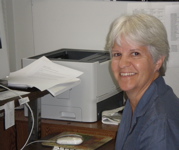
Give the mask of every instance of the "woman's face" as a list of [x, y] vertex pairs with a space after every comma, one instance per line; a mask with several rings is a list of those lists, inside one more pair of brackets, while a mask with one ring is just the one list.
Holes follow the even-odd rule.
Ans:
[[121, 42], [120, 47], [115, 41], [115, 43], [112, 49], [112, 69], [115, 77], [120, 87], [123, 91], [130, 92], [141, 92], [146, 90], [150, 85], [158, 76], [159, 75], [158, 71], [162, 63], [161, 61], [157, 61], [157, 63], [154, 63], [151, 55], [146, 46], [139, 46], [134, 42], [130, 42], [130, 43], [125, 40], [125, 38], [121, 38]]

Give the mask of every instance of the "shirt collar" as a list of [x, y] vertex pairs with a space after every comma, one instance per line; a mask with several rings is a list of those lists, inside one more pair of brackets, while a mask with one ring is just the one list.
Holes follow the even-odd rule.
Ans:
[[[149, 87], [142, 97], [138, 104], [134, 113], [132, 117], [132, 121], [130, 129], [131, 132], [136, 123], [138, 117], [143, 116], [146, 112], [149, 107], [151, 107], [151, 106], [158, 96], [158, 92], [162, 92], [162, 87], [166, 87], [162, 84], [165, 84], [163, 77], [160, 77], [156, 79]], [[132, 109], [130, 106], [130, 108], [132, 113]], [[130, 105], [129, 102], [127, 103]]]

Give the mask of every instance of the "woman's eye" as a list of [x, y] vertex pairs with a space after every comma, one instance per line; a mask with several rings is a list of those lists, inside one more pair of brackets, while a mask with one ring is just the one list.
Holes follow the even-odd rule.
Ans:
[[112, 57], [118, 57], [122, 55], [119, 53], [114, 53], [113, 52]]
[[141, 53], [137, 52], [133, 52], [132, 54], [133, 56], [137, 56]]

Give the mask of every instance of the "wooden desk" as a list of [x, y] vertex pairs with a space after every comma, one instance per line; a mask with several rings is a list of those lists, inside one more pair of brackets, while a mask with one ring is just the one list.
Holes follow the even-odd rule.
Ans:
[[[2, 117], [0, 117], [0, 149], [5, 150], [17, 150], [19, 146], [17, 145], [19, 145], [18, 141], [20, 141], [16, 131], [17, 128], [20, 128], [19, 132], [20, 132], [24, 130], [27, 131], [23, 133], [23, 135], [25, 134], [24, 138], [26, 135], [28, 135], [28, 119], [26, 119], [26, 122], [27, 128], [24, 128], [18, 127], [22, 125], [17, 122], [17, 120], [15, 126], [12, 127], [6, 130], [5, 131], [4, 120], [4, 116]], [[31, 93], [21, 96], [24, 97], [28, 96], [32, 105], [37, 102], [37, 99], [49, 93], [46, 91], [42, 92], [36, 89], [31, 89], [27, 91]], [[0, 107], [8, 102], [13, 101], [15, 102], [15, 106], [19, 106], [19, 101], [18, 103], [19, 96], [2, 101], [0, 101]], [[0, 111], [2, 113], [4, 113], [4, 111]], [[34, 107], [33, 109], [35, 110], [36, 108]], [[23, 139], [26, 140], [26, 138]], [[37, 134], [36, 132], [35, 134]]]
[[[48, 95], [48, 91], [44, 91], [42, 92], [34, 88], [26, 90], [22, 90], [24, 91], [29, 92], [31, 93], [21, 96], [24, 97], [28, 96], [30, 100], [31, 101], [35, 100], [46, 95], [47, 93]], [[19, 102], [18, 101], [19, 97], [17, 96], [12, 98], [11, 98], [1, 101], [0, 102], [0, 106], [4, 105], [5, 104], [8, 102], [13, 101], [15, 102], [15, 106], [19, 106]]]
[[105, 136], [109, 136], [113, 138], [114, 139], [116, 138], [117, 130], [118, 130], [118, 126], [114, 125], [107, 125], [102, 123], [101, 120], [92, 123], [78, 122], [66, 121], [54, 120], [42, 119], [41, 122], [41, 137], [43, 137], [47, 136], [51, 134], [65, 132], [63, 131], [79, 132], [87, 134], [95, 134]]
[[[55, 120], [45, 119], [41, 119], [41, 139], [49, 137], [47, 136], [58, 134], [65, 131], [69, 131], [79, 133], [77, 132], [88, 134], [93, 134], [109, 136], [113, 138], [113, 140], [105, 145], [101, 150], [105, 150], [104, 147], [109, 147], [106, 150], [113, 150], [115, 144], [115, 140], [118, 128], [118, 126], [114, 125], [109, 125], [103, 124], [100, 120], [96, 122], [91, 123], [77, 122], [67, 121]], [[18, 146], [21, 147], [25, 141], [28, 135], [28, 134], [27, 130], [28, 126], [27, 124], [28, 118], [24, 117], [23, 112], [22, 110], [18, 110], [17, 112], [16, 110], [16, 125], [18, 142]], [[31, 149], [36, 150], [36, 149], [41, 150], [39, 149], [47, 150], [45, 149], [49, 150], [50, 149], [42, 146], [41, 147], [41, 143], [36, 143], [26, 148], [25, 150]]]
[[[52, 150], [52, 147], [43, 146], [41, 143], [35, 143], [26, 147], [25, 148], [24, 150]], [[97, 150], [115, 150], [115, 140], [114, 139], [112, 140], [98, 148]], [[50, 138], [51, 137], [53, 136], [49, 136], [45, 138], [42, 139], [46, 139], [45, 140]]]
[[[117, 134], [118, 127], [119, 126], [102, 124], [101, 121], [99, 121], [92, 123], [75, 122], [69, 121], [52, 120], [48, 119], [41, 119], [41, 122], [40, 127], [41, 133], [39, 137], [43, 138], [53, 134], [58, 134], [65, 131], [69, 131], [85, 133], [102, 135], [110, 136], [115, 140], [113, 140], [105, 145], [104, 146], [101, 150], [105, 150], [104, 148], [107, 147], [107, 149], [106, 150], [113, 150], [114, 147], [116, 134]], [[24, 111], [22, 110], [18, 110], [17, 109], [15, 118], [16, 120], [15, 126], [7, 130], [4, 130], [4, 122], [3, 117], [0, 117], [0, 149], [7, 150], [19, 150], [24, 144], [29, 134], [29, 130], [28, 132], [29, 127], [28, 122], [28, 118], [24, 116]], [[30, 103], [36, 103], [38, 98], [39, 98], [49, 93], [47, 91], [43, 92], [38, 91], [33, 89], [31, 89], [30, 94], [25, 95], [23, 96], [28, 96], [30, 100]], [[41, 143], [38, 143], [31, 145], [30, 150], [42, 149], [46, 150], [50, 149], [45, 147], [42, 148]], [[17, 97], [13, 99], [8, 99], [6, 102], [8, 102], [14, 100], [16, 106], [19, 106], [18, 101], [19, 97]], [[0, 106], [5, 104], [5, 102], [4, 102], [0, 102]]]

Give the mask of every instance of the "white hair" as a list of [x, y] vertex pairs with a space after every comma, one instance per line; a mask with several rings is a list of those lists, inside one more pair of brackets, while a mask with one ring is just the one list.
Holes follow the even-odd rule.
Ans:
[[152, 56], [155, 63], [160, 57], [164, 56], [166, 57], [162, 66], [159, 71], [160, 71], [160, 75], [164, 75], [166, 70], [166, 65], [169, 55], [169, 45], [167, 37], [167, 33], [165, 28], [163, 24], [160, 20], [153, 16], [146, 14], [134, 14], [132, 15], [125, 15], [116, 19], [112, 24], [107, 40], [106, 47], [107, 50], [111, 50], [115, 42], [117, 42], [120, 46], [121, 36], [124, 36], [128, 42], [133, 41], [140, 45], [149, 47], [148, 48], [148, 49]]

